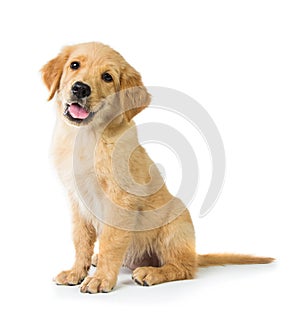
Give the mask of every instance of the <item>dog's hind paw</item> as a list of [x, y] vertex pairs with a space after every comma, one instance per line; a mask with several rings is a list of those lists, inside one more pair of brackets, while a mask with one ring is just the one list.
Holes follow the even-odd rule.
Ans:
[[133, 271], [132, 278], [138, 285], [146, 286], [150, 286], [155, 284], [160, 283], [158, 269], [155, 267], [139, 267], [141, 268], [137, 268]]

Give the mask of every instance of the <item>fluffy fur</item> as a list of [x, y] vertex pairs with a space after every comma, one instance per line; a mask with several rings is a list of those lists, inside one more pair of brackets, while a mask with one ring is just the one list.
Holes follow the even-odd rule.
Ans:
[[[195, 237], [193, 225], [188, 211], [179, 200], [174, 198], [168, 191], [152, 161], [143, 148], [139, 145], [134, 123], [131, 119], [150, 103], [150, 96], [143, 85], [140, 74], [124, 60], [122, 56], [108, 46], [98, 43], [85, 43], [64, 48], [58, 56], [47, 63], [42, 69], [43, 80], [50, 92], [49, 101], [56, 95], [57, 120], [53, 141], [54, 162], [59, 176], [69, 196], [73, 215], [73, 236], [76, 253], [75, 263], [71, 269], [60, 273], [55, 279], [56, 284], [72, 285], [81, 283], [81, 291], [92, 293], [111, 291], [115, 285], [120, 267], [124, 265], [133, 269], [133, 278], [139, 285], [152, 285], [175, 280], [190, 279], [194, 277], [197, 267], [213, 265], [267, 263], [272, 262], [272, 258], [258, 257], [236, 254], [222, 254], [198, 255], [195, 251]], [[80, 81], [90, 86], [91, 94], [83, 100], [81, 105], [87, 111], [94, 114], [92, 119], [81, 123], [71, 121], [64, 115], [66, 103], [75, 102], [71, 92], [73, 83]], [[84, 200], [94, 207], [98, 207], [97, 197], [103, 196], [103, 206], [108, 212], [108, 218], [117, 208], [132, 211], [133, 216], [126, 216], [125, 223], [133, 229], [125, 229], [101, 220], [96, 215], [89, 211], [79, 195], [76, 187], [79, 183]], [[154, 212], [165, 205], [169, 205], [162, 218], [157, 217], [145, 231], [148, 222], [142, 223], [140, 227], [137, 220], [138, 212]], [[99, 254], [92, 259], [97, 266], [94, 276], [87, 276], [91, 264], [95, 241], [99, 239]], [[95, 160], [91, 163], [87, 156], [88, 146], [96, 143]], [[79, 162], [80, 170], [75, 184], [73, 172], [74, 155]], [[130, 193], [132, 181], [142, 188], [142, 194]], [[113, 80], [106, 83], [100, 76], [107, 71]], [[80, 63], [79, 69], [71, 69], [70, 64], [75, 61]], [[112, 162], [114, 154], [120, 168], [116, 171]], [[125, 161], [127, 147], [134, 149]], [[75, 139], [81, 130], [81, 139]], [[77, 149], [74, 153], [74, 143]], [[117, 217], [114, 223], [119, 223]], [[134, 91], [129, 90], [135, 87]]]

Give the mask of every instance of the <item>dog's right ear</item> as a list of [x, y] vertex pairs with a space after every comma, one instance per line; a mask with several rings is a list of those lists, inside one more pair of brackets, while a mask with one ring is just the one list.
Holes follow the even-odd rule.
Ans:
[[57, 57], [51, 60], [45, 65], [43, 66], [41, 70], [43, 82], [44, 82], [50, 93], [49, 98], [48, 96], [48, 101], [50, 101], [54, 96], [59, 87], [64, 65], [68, 59], [70, 54], [71, 48], [69, 47], [65, 47]]

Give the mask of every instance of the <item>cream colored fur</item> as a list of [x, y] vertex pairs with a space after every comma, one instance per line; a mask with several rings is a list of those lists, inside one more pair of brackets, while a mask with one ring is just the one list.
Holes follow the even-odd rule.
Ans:
[[[115, 285], [121, 264], [133, 269], [133, 278], [137, 284], [152, 285], [168, 281], [193, 278], [198, 266], [225, 264], [268, 263], [274, 259], [232, 254], [197, 255], [195, 251], [195, 237], [193, 225], [188, 211], [180, 200], [172, 196], [168, 191], [158, 171], [144, 149], [139, 145], [135, 126], [132, 118], [150, 103], [150, 98], [138, 72], [125, 61], [123, 57], [108, 46], [98, 43], [88, 43], [65, 47], [56, 58], [48, 62], [42, 69], [43, 79], [50, 92], [49, 100], [56, 96], [57, 121], [53, 139], [53, 152], [56, 169], [69, 197], [72, 206], [76, 257], [72, 269], [61, 272], [55, 279], [56, 283], [70, 285], [82, 283], [80, 291], [94, 293], [111, 291]], [[65, 104], [72, 101], [71, 86], [77, 81], [83, 82], [91, 87], [91, 95], [82, 101], [85, 108], [95, 114], [88, 124], [72, 122], [64, 114]], [[94, 262], [97, 266], [94, 276], [87, 276], [94, 249], [94, 242], [99, 239], [99, 254], [94, 257]], [[113, 78], [113, 82], [104, 82], [101, 78], [102, 72], [108, 72]], [[80, 68], [76, 70], [70, 68], [70, 64], [75, 61], [80, 62]], [[93, 161], [89, 156], [90, 152], [96, 153]]]

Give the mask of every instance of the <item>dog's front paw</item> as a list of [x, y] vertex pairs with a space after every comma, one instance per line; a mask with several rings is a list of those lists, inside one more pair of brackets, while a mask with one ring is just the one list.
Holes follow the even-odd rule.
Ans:
[[80, 284], [83, 281], [87, 274], [88, 273], [84, 271], [70, 270], [66, 270], [68, 271], [63, 271], [57, 275], [54, 279], [54, 282], [59, 285], [69, 285], [71, 286]]
[[108, 280], [108, 279], [95, 276], [91, 277], [86, 277], [81, 285], [80, 290], [83, 293], [88, 293], [92, 294], [99, 293], [106, 293], [110, 292], [113, 288], [116, 282], [115, 280]]

